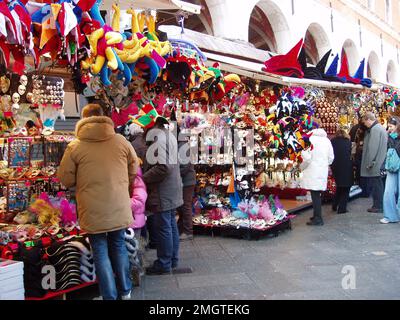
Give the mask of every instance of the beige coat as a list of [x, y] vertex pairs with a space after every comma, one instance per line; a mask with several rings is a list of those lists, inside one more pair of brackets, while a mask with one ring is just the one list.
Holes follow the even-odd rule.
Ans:
[[79, 121], [76, 126], [76, 135], [77, 139], [69, 144], [62, 159], [58, 173], [58, 177], [63, 185], [67, 187], [76, 186], [77, 209], [80, 228], [90, 234], [104, 233], [118, 230], [128, 227], [133, 223], [130, 201], [130, 186], [135, 178], [138, 166], [138, 159], [132, 146], [123, 136], [115, 133], [113, 121], [107, 117], [89, 117]]

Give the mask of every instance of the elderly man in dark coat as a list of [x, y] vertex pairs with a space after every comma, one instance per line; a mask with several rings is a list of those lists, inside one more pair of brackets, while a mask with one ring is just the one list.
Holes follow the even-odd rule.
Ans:
[[364, 125], [368, 128], [365, 135], [361, 167], [361, 177], [368, 178], [368, 184], [371, 186], [373, 198], [373, 204], [372, 208], [368, 209], [368, 212], [377, 213], [383, 213], [383, 199], [384, 187], [381, 175], [381, 168], [382, 168], [386, 157], [388, 136], [386, 131], [383, 126], [378, 123], [374, 114], [368, 111], [362, 118]]

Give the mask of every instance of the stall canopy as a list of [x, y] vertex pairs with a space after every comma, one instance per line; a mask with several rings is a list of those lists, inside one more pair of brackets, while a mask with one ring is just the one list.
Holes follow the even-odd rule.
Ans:
[[[188, 12], [194, 14], [200, 14], [201, 6], [189, 3], [184, 1], [178, 0], [119, 0], [118, 2], [121, 8], [124, 9], [132, 8], [139, 9], [146, 9], [169, 10], [180, 10]], [[104, 0], [102, 4], [102, 9], [107, 10], [111, 8], [113, 3], [115, 3], [115, 0]]]
[[[318, 80], [293, 78], [273, 74], [262, 71], [265, 61], [275, 54], [268, 51], [258, 49], [248, 44], [220, 38], [185, 29], [183, 33], [180, 27], [167, 25], [163, 25], [158, 28], [167, 33], [169, 38], [178, 38], [183, 40], [190, 41], [196, 45], [201, 49], [208, 59], [206, 63], [208, 66], [212, 66], [214, 62], [219, 62], [223, 70], [234, 73], [254, 79], [288, 86], [295, 85], [312, 86], [324, 88], [335, 88], [349, 90], [355, 90], [366, 89], [362, 86], [348, 83], [331, 82]], [[375, 91], [382, 87], [382, 84], [374, 84], [371, 89]]]
[[197, 45], [202, 51], [211, 53], [222, 54], [222, 55], [240, 59], [245, 59], [257, 63], [262, 63], [267, 59], [273, 55], [273, 54], [268, 51], [261, 50], [254, 47], [247, 43], [234, 41], [216, 37], [205, 34], [187, 29], [184, 29], [183, 34], [181, 27], [170, 25], [159, 25], [159, 30], [167, 33], [169, 38], [189, 41]]

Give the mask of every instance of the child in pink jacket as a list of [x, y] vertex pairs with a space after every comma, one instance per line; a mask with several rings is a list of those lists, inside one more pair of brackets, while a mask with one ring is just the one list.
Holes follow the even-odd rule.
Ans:
[[145, 206], [147, 198], [147, 189], [142, 177], [142, 171], [139, 166], [133, 189], [133, 195], [131, 199], [131, 206], [134, 222], [130, 227], [134, 229], [134, 230], [143, 228], [146, 222], [145, 211]]

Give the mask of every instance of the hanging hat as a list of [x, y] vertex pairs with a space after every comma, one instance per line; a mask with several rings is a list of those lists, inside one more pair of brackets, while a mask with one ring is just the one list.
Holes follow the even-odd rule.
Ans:
[[2, 1], [0, 1], [0, 15], [3, 15], [5, 19], [6, 24], [8, 24], [11, 28], [12, 29], [7, 31], [11, 31], [12, 35], [15, 36], [16, 32], [16, 28], [15, 21], [6, 3]]
[[299, 54], [303, 45], [303, 38], [285, 55], [278, 55], [272, 57], [264, 63], [265, 67], [262, 68], [263, 71], [279, 75], [286, 76], [302, 78], [304, 77], [304, 73], [298, 59]]
[[354, 79], [360, 80], [360, 84], [366, 87], [371, 88], [372, 86], [372, 80], [364, 77], [365, 63], [365, 57], [361, 62], [359, 67], [354, 77]]
[[79, 0], [77, 4], [78, 7], [84, 12], [88, 11], [93, 7], [96, 2], [96, 0]]
[[8, 44], [7, 45], [4, 41], [0, 41], [0, 62], [2, 62], [2, 59], [1, 59], [3, 56], [4, 63], [7, 68], [8, 68], [9, 63], [10, 59], [10, 50]]
[[136, 116], [129, 116], [132, 120], [132, 122], [137, 124], [141, 127], [145, 129], [149, 129], [153, 127], [154, 127], [155, 124], [158, 118], [159, 118], [163, 119], [166, 124], [168, 124], [168, 122], [166, 118], [160, 116], [154, 107], [150, 104], [147, 104], [143, 106], [143, 108], [138, 112], [140, 113]]
[[338, 76], [339, 78], [343, 78], [347, 83], [347, 80], [351, 78], [349, 71], [349, 68], [347, 56], [345, 52], [343, 52], [341, 62], [341, 67]]
[[306, 58], [306, 54], [305, 49], [303, 46], [302, 48], [299, 55], [298, 60], [301, 66], [304, 73], [304, 78], [316, 80], [322, 80], [322, 73], [315, 67], [308, 67], [307, 65]]
[[318, 63], [316, 67], [321, 73], [322, 74], [326, 73], [325, 72], [326, 67], [330, 56], [332, 52], [332, 49], [330, 49], [323, 57]]
[[25, 28], [25, 34], [29, 34], [31, 29], [31, 25], [32, 21], [28, 11], [27, 11], [25, 7], [17, 3], [14, 7], [14, 9], [23, 25]]
[[346, 82], [342, 79], [338, 78], [337, 71], [338, 69], [339, 55], [337, 54], [325, 74], [323, 74], [323, 79], [327, 81], [340, 82]]

